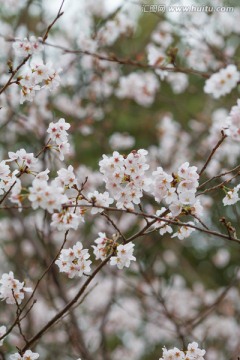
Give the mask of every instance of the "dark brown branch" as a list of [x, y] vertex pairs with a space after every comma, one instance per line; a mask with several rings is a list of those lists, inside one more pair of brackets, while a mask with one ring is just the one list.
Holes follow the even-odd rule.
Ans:
[[51, 327], [68, 311], [72, 308], [72, 307], [84, 293], [86, 289], [98, 273], [106, 264], [109, 260], [111, 258], [112, 254], [111, 254], [102, 262], [99, 265], [91, 275], [87, 279], [82, 286], [74, 298], [61, 310], [42, 328], [39, 332], [28, 341], [28, 345], [23, 347], [22, 352], [24, 352], [25, 351], [39, 339], [43, 336], [46, 331]]
[[117, 63], [121, 65], [127, 65], [141, 68], [145, 69], [162, 70], [170, 72], [178, 73], [191, 74], [200, 76], [206, 79], [210, 77], [210, 74], [203, 72], [190, 68], [185, 68], [177, 66], [173, 67], [166, 66], [152, 65], [147, 64], [136, 61], [135, 60], [118, 58], [117, 56], [113, 55], [108, 55], [108, 56], [95, 53], [94, 53], [90, 51], [77, 49], [78, 50], [72, 50], [59, 45], [55, 45], [50, 43], [45, 42], [45, 45], [56, 48], [61, 50], [65, 53], [70, 53], [74, 54], [87, 55], [91, 56], [99, 60]]

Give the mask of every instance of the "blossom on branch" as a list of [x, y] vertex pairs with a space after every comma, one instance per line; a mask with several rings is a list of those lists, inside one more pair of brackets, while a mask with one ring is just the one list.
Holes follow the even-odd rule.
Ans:
[[83, 246], [81, 242], [77, 242], [73, 247], [74, 248], [62, 249], [58, 260], [54, 261], [59, 268], [59, 272], [66, 272], [69, 278], [73, 278], [76, 276], [81, 277], [85, 274], [87, 274], [91, 272], [90, 264], [93, 262], [89, 259], [90, 255], [87, 249], [83, 249]]
[[24, 292], [32, 292], [32, 288], [26, 287], [25, 286], [24, 282], [20, 282], [20, 281], [14, 278], [14, 275], [12, 271], [10, 271], [9, 274], [6, 273], [2, 275], [2, 276], [0, 280], [0, 298], [6, 301], [7, 304], [16, 304], [16, 302], [19, 306], [23, 300], [25, 295]]
[[188, 346], [187, 351], [182, 351], [175, 347], [172, 349], [167, 350], [164, 346], [163, 350], [163, 356], [158, 360], [204, 360], [204, 356], [206, 352], [207, 351], [203, 350], [198, 347], [198, 343], [194, 342], [193, 343], [189, 343]]
[[235, 65], [228, 65], [227, 67], [222, 69], [218, 72], [213, 74], [206, 82], [204, 88], [205, 93], [210, 94], [216, 99], [231, 92], [233, 88], [234, 88], [238, 85], [237, 84], [240, 79], [240, 74]]
[[110, 260], [110, 265], [114, 266], [117, 265], [118, 269], [123, 269], [123, 267], [129, 267], [131, 262], [132, 261], [136, 261], [136, 259], [133, 255], [133, 251], [135, 244], [134, 244], [131, 242], [127, 243], [129, 244], [122, 245], [118, 245], [117, 248], [117, 254], [116, 256], [112, 256]]
[[27, 352], [26, 350], [22, 356], [18, 353], [17, 353], [10, 355], [10, 360], [35, 360], [39, 358], [39, 354], [37, 353], [32, 352], [31, 350], [27, 350]]
[[40, 53], [44, 49], [44, 45], [42, 43], [42, 38], [40, 37], [39, 36], [38, 40], [33, 36], [31, 36], [28, 41], [27, 37], [23, 39], [25, 40], [15, 39], [15, 41], [13, 44], [13, 49], [14, 49], [17, 56], [21, 57], [25, 57], [29, 55], [36, 54]]

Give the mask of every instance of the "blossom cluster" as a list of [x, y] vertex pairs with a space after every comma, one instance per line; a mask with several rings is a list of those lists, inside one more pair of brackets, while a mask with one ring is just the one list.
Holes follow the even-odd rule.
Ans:
[[24, 282], [20, 282], [20, 281], [14, 278], [14, 275], [12, 271], [10, 271], [9, 274], [5, 273], [2, 276], [0, 280], [0, 297], [1, 299], [6, 301], [7, 304], [20, 304], [23, 300], [25, 295], [24, 292], [32, 292], [32, 289], [29, 287], [25, 287], [25, 286]]
[[64, 190], [63, 187], [58, 186], [54, 179], [49, 185], [47, 181], [48, 180], [36, 178], [33, 180], [32, 185], [29, 189], [29, 194], [28, 199], [31, 201], [33, 210], [39, 207], [51, 213], [55, 210], [61, 210], [62, 204], [66, 203], [68, 199], [65, 194], [63, 194]]
[[6, 161], [1, 161], [0, 164], [0, 195], [1, 195], [9, 190], [16, 180], [17, 179], [16, 176], [18, 174], [18, 170], [11, 172], [9, 165], [6, 164]]
[[21, 355], [18, 353], [17, 353], [10, 355], [10, 360], [35, 360], [39, 358], [39, 354], [37, 353], [32, 352], [31, 350], [26, 350], [28, 351], [25, 351], [23, 355]]
[[17, 56], [21, 57], [25, 57], [29, 55], [36, 54], [44, 50], [44, 46], [42, 43], [42, 39], [40, 36], [37, 40], [34, 36], [31, 36], [29, 39], [25, 38], [23, 40], [19, 39], [15, 39], [15, 41], [13, 44], [13, 49], [14, 49]]
[[34, 98], [36, 91], [43, 89], [43, 88], [51, 91], [55, 89], [59, 86], [60, 82], [60, 78], [59, 74], [61, 71], [61, 69], [56, 70], [52, 67], [52, 63], [50, 62], [46, 64], [41, 63], [33, 65], [27, 72], [21, 75], [18, 82], [21, 87], [21, 91], [20, 104], [23, 104], [26, 100], [32, 102]]
[[[112, 254], [110, 261], [110, 265], [114, 266], [117, 265], [118, 269], [122, 269], [125, 267], [129, 267], [131, 262], [136, 260], [135, 256], [133, 256], [134, 247], [135, 245], [131, 242], [124, 244], [116, 244], [114, 235], [112, 239], [107, 238], [105, 233], [98, 233], [99, 237], [94, 241], [97, 245], [93, 245], [94, 253], [96, 260], [100, 259], [103, 260], [107, 258], [107, 256]], [[87, 249], [83, 249], [83, 246], [81, 242], [78, 242], [71, 248], [61, 250], [59, 258], [55, 263], [58, 265], [60, 272], [66, 272], [69, 278], [77, 276], [82, 277], [85, 273], [88, 274], [91, 270], [90, 265], [92, 260], [88, 260], [90, 255]]]
[[56, 150], [59, 152], [60, 156], [59, 155], [60, 160], [64, 160], [64, 155], [69, 153], [70, 149], [70, 145], [68, 142], [68, 135], [67, 131], [70, 127], [70, 124], [65, 121], [66, 120], [62, 118], [55, 122], [51, 122], [48, 127], [47, 132], [49, 134], [51, 142], [56, 146]]
[[94, 253], [96, 260], [100, 259], [103, 260], [107, 257], [109, 251], [108, 246], [109, 244], [110, 246], [110, 250], [112, 243], [110, 238], [109, 240], [106, 236], [106, 233], [99, 232], [98, 234], [98, 238], [94, 241], [97, 245], [93, 245]]
[[216, 99], [231, 92], [233, 88], [235, 88], [240, 79], [240, 74], [235, 65], [228, 65], [227, 67], [222, 69], [218, 72], [211, 75], [209, 79], [206, 82], [204, 88], [205, 93], [210, 94]]
[[21, 170], [23, 171], [24, 169], [29, 170], [34, 170], [35, 167], [38, 161], [38, 160], [34, 155], [33, 153], [27, 153], [25, 149], [21, 149], [14, 152], [10, 152], [8, 153], [9, 159], [5, 161], [8, 162], [15, 162], [18, 166], [19, 170]]
[[206, 352], [206, 351], [201, 349], [198, 347], [198, 343], [194, 342], [188, 344], [188, 347], [186, 352], [182, 351], [175, 347], [172, 349], [167, 350], [166, 348], [163, 348], [163, 356], [160, 360], [204, 360], [204, 356]]
[[227, 189], [225, 186], [223, 189], [224, 190], [226, 194], [224, 198], [223, 197], [223, 202], [224, 206], [228, 205], [232, 205], [236, 203], [240, 200], [238, 192], [240, 188], [240, 184], [231, 189]]
[[83, 246], [81, 242], [77, 242], [73, 247], [73, 248], [66, 249], [62, 249], [60, 255], [59, 259], [55, 262], [58, 267], [60, 272], [66, 272], [69, 278], [73, 278], [76, 276], [81, 277], [85, 274], [89, 274], [91, 270], [90, 265], [93, 261], [89, 260], [90, 255], [87, 249], [83, 249]]
[[88, 193], [87, 197], [92, 204], [93, 206], [91, 210], [92, 215], [93, 214], [100, 213], [104, 211], [103, 207], [109, 207], [109, 205], [113, 203], [114, 200], [110, 197], [108, 192], [100, 193], [97, 191], [92, 192], [94, 193]]
[[117, 201], [116, 206], [121, 209], [128, 208], [133, 208], [134, 204], [139, 204], [144, 190], [147, 191], [149, 188], [150, 180], [145, 177], [145, 173], [149, 166], [146, 162], [146, 156], [148, 152], [143, 149], [136, 151], [132, 151], [128, 156], [124, 157], [117, 152], [113, 152], [113, 156], [109, 157], [103, 154], [103, 159], [99, 163], [100, 167], [100, 171], [104, 176], [104, 180], [106, 184], [106, 187], [109, 191], [112, 197]]
[[[80, 222], [84, 220], [83, 216], [84, 212], [83, 208], [78, 207], [76, 202], [77, 190], [76, 190], [78, 183], [73, 168], [70, 164], [67, 169], [62, 168], [57, 171], [57, 176], [49, 183], [48, 169], [37, 174], [34, 180], [32, 181], [32, 185], [29, 189], [28, 199], [31, 201], [33, 209], [41, 208], [51, 213], [53, 212], [51, 225], [59, 230], [77, 229]], [[64, 156], [69, 150], [68, 135], [67, 131], [71, 125], [63, 119], [61, 119], [55, 123], [51, 122], [47, 130], [50, 137], [47, 143], [46, 148], [53, 149], [60, 153], [60, 160], [64, 160]], [[66, 204], [66, 208], [62, 206]]]
[[[157, 202], [165, 201], [165, 203], [169, 205], [169, 211], [167, 214], [166, 220], [176, 217], [182, 213], [191, 214], [197, 217], [202, 215], [202, 207], [199, 200], [196, 199], [196, 192], [199, 184], [198, 182], [199, 176], [197, 172], [197, 167], [193, 166], [189, 166], [189, 162], [186, 162], [180, 166], [176, 174], [168, 175], [160, 166], [152, 174], [152, 194]], [[195, 229], [187, 226], [178, 227], [178, 231], [172, 237], [176, 236], [180, 239], [190, 236], [188, 235]], [[160, 229], [160, 234], [167, 232], [171, 233], [172, 231], [170, 226], [165, 223], [160, 221], [157, 225]], [[157, 216], [161, 216], [166, 209], [164, 208], [157, 212]], [[194, 224], [193, 222], [189, 222], [190, 226]]]
[[65, 208], [58, 212], [53, 213], [52, 215], [52, 219], [51, 226], [55, 228], [59, 231], [68, 231], [66, 230], [72, 229], [77, 230], [81, 222], [84, 222], [84, 214], [85, 210], [80, 207], [76, 207], [76, 203], [69, 200], [68, 203]]
[[123, 269], [123, 267], [129, 267], [131, 262], [132, 261], [136, 261], [136, 257], [134, 256], [133, 255], [134, 246], [135, 246], [132, 242], [128, 242], [130, 243], [118, 245], [117, 248], [117, 252], [116, 256], [112, 256], [110, 261], [110, 265], [115, 265], [119, 268], [117, 269]]
[[[195, 196], [198, 185], [199, 185], [198, 180], [199, 176], [197, 172], [197, 167], [193, 166], [189, 166], [189, 162], [186, 162], [179, 167], [177, 174], [169, 175], [159, 166], [156, 171], [153, 172], [153, 186], [152, 193], [154, 196], [156, 201], [160, 202], [163, 200], [168, 204], [170, 204], [170, 209], [174, 217], [180, 214], [184, 205], [189, 206], [193, 205], [197, 201]], [[172, 203], [175, 206], [171, 206]]]

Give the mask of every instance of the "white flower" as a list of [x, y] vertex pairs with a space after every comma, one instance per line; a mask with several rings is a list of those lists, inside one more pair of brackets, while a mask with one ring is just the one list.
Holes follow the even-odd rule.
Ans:
[[49, 174], [50, 171], [47, 169], [44, 171], [40, 172], [36, 175], [36, 179], [41, 180], [47, 181], [49, 178], [48, 174]]
[[228, 65], [227, 67], [212, 75], [211, 76], [206, 82], [204, 88], [205, 93], [210, 94], [212, 94], [214, 98], [218, 98], [231, 92], [231, 91], [237, 84], [240, 79], [240, 74], [235, 65]]
[[161, 202], [168, 194], [168, 193], [171, 188], [171, 184], [173, 180], [173, 177], [165, 172], [163, 171], [162, 167], [158, 167], [157, 170], [152, 173], [153, 182], [152, 185], [152, 194], [157, 202]]
[[0, 195], [1, 195], [5, 192], [3, 191], [7, 191], [6, 186], [11, 178], [11, 173], [9, 165], [6, 164], [6, 161], [1, 161], [0, 164]]
[[8, 165], [7, 166], [5, 161], [1, 161], [0, 164], [0, 181], [3, 181], [7, 179], [10, 173], [10, 169]]
[[170, 210], [173, 217], [177, 217], [180, 213], [181, 215], [182, 209], [182, 203], [179, 201], [177, 201], [173, 203], [169, 206], [169, 210]]
[[37, 83], [39, 83], [43, 81], [44, 80], [48, 79], [49, 75], [49, 71], [48, 66], [42, 63], [40, 64], [34, 64], [32, 68], [32, 71], [34, 75], [34, 77]]
[[107, 234], [99, 232], [98, 235], [99, 236], [94, 242], [98, 245], [96, 246], [94, 245], [92, 246], [94, 250], [94, 254], [96, 258], [96, 260], [100, 259], [103, 260], [105, 259], [107, 255], [107, 251], [106, 246], [109, 240], [106, 236], [106, 235]]
[[24, 292], [32, 292], [32, 289], [24, 286], [24, 282], [21, 283], [20, 281], [14, 278], [14, 275], [12, 271], [10, 271], [9, 274], [6, 273], [2, 275], [2, 277], [0, 281], [0, 298], [7, 301], [5, 302], [8, 304], [15, 304], [16, 302], [21, 305], [21, 303], [24, 298]]
[[55, 122], [56, 123], [51, 122], [47, 130], [47, 133], [49, 133], [51, 140], [56, 145], [56, 149], [60, 154], [60, 160], [64, 160], [64, 155], [68, 153], [69, 153], [70, 148], [70, 144], [68, 142], [68, 135], [67, 131], [70, 127], [70, 124], [65, 121], [66, 120], [62, 118]]
[[165, 197], [164, 198], [165, 202], [168, 204], [176, 202], [178, 199], [175, 187], [172, 187], [168, 189]]
[[91, 272], [90, 264], [93, 262], [89, 259], [90, 255], [87, 249], [83, 249], [83, 246], [81, 242], [77, 242], [73, 247], [74, 248], [65, 249], [61, 250], [61, 252], [59, 258], [55, 263], [59, 267], [59, 271], [67, 273], [68, 277], [72, 278], [76, 276], [82, 277], [85, 273], [87, 274]]
[[52, 219], [51, 226], [55, 227], [59, 231], [65, 231], [71, 229], [77, 230], [81, 222], [84, 222], [84, 218], [83, 218], [81, 209], [77, 208], [75, 212], [73, 207], [66, 209], [61, 212], [52, 214]]
[[185, 238], [189, 237], [192, 232], [195, 231], [195, 228], [194, 228], [187, 226], [187, 224], [191, 225], [194, 225], [194, 223], [190, 221], [191, 222], [186, 223], [186, 225], [185, 225], [178, 227], [178, 228], [177, 232], [172, 235], [172, 239], [173, 237], [177, 237], [181, 240], [183, 240]]
[[60, 144], [65, 141], [67, 140], [68, 135], [67, 131], [70, 127], [70, 124], [65, 121], [66, 120], [62, 118], [55, 122], [56, 123], [51, 122], [47, 130], [47, 133], [49, 133], [52, 141], [54, 141], [58, 144]]
[[65, 169], [63, 168], [57, 171], [58, 176], [55, 179], [56, 184], [63, 187], [65, 186], [69, 188], [70, 188], [77, 184], [77, 181], [75, 175], [73, 171], [73, 166], [70, 165], [67, 169]]
[[10, 160], [5, 160], [8, 162], [15, 161], [19, 167], [21, 169], [23, 169], [25, 167], [26, 167], [30, 170], [34, 169], [34, 164], [35, 166], [38, 161], [38, 159], [34, 157], [34, 154], [32, 153], [27, 153], [25, 149], [21, 149], [17, 151], [15, 152], [17, 153], [11, 152], [8, 153], [9, 159]]
[[185, 360], [185, 356], [184, 352], [175, 347], [172, 349], [167, 350], [166, 348], [163, 348], [163, 357], [159, 360]]
[[29, 40], [26, 38], [24, 38], [24, 40], [15, 39], [15, 41], [13, 44], [13, 48], [15, 51], [16, 55], [20, 57], [24, 57], [29, 55], [36, 54], [42, 51], [44, 47], [42, 43], [42, 38], [38, 38], [38, 40], [33, 36], [31, 36]]
[[113, 203], [114, 200], [113, 199], [109, 197], [109, 193], [108, 192], [100, 193], [97, 191], [92, 192], [94, 193], [89, 193], [87, 196], [90, 201], [93, 202], [93, 207], [91, 210], [91, 214], [94, 214], [103, 212], [104, 210], [103, 208], [99, 208], [102, 206], [103, 207], [109, 207], [109, 205]]
[[228, 191], [226, 195], [223, 199], [223, 202], [224, 206], [228, 205], [232, 205], [239, 201], [240, 199], [238, 193], [240, 186], [240, 184], [238, 185], [231, 190]]
[[189, 344], [188, 345], [186, 356], [189, 360], [204, 360], [204, 358], [203, 358], [206, 352], [205, 350], [202, 350], [198, 348], [198, 343], [194, 342]]
[[194, 204], [196, 200], [194, 192], [190, 191], [184, 191], [186, 192], [181, 192], [179, 195], [179, 201], [184, 205], [190, 204]]
[[45, 88], [51, 91], [55, 89], [60, 83], [60, 79], [59, 72], [62, 70], [60, 69], [57, 71], [53, 69], [51, 63], [44, 64], [40, 63], [41, 64], [36, 64], [31, 67], [26, 73], [21, 75], [21, 79], [19, 82], [21, 87], [20, 100], [20, 104], [23, 104], [25, 100], [33, 101], [35, 95], [35, 91]]
[[51, 91], [58, 87], [60, 83], [61, 80], [59, 74], [62, 70], [63, 69], [60, 69], [56, 70], [52, 68], [52, 64], [51, 63], [47, 63], [46, 65], [48, 69], [48, 77], [45, 79], [43, 79], [43, 87], [49, 89], [47, 90]]
[[164, 346], [163, 351], [163, 356], [158, 360], [204, 360], [203, 356], [205, 355], [206, 351], [198, 348], [198, 344], [195, 342], [188, 344], [187, 352], [185, 353], [177, 348], [175, 347], [172, 349], [167, 350]]
[[116, 208], [126, 208], [133, 209], [135, 204], [139, 204], [144, 191], [149, 190], [150, 179], [145, 177], [145, 173], [149, 166], [146, 162], [147, 150], [141, 149], [137, 151], [133, 151], [129, 154], [125, 158], [116, 151], [115, 150], [110, 158], [103, 154], [103, 159], [99, 162], [101, 174], [103, 172], [107, 190], [109, 190], [110, 194], [117, 201]]
[[22, 205], [22, 200], [23, 200], [21, 195], [22, 187], [21, 182], [19, 178], [16, 178], [16, 182], [14, 186], [11, 191], [11, 193], [9, 199], [11, 202], [17, 204], [19, 208], [19, 211], [21, 211]]
[[17, 353], [10, 355], [10, 360], [35, 360], [39, 358], [39, 354], [38, 353], [34, 353], [30, 350], [27, 350], [23, 355], [22, 357], [19, 353]]
[[[165, 221], [167, 222], [159, 220], [155, 223], [154, 227], [159, 230], [160, 235], [164, 235], [166, 233], [172, 233], [172, 231], [173, 231], [171, 227], [168, 223], [169, 222]], [[156, 212], [156, 216], [161, 217], [163, 216], [161, 216], [166, 210], [166, 208], [164, 207], [162, 208]], [[172, 215], [171, 213], [164, 216], [164, 217], [166, 220], [171, 219]]]
[[189, 180], [194, 182], [196, 188], [198, 186], [198, 182], [199, 176], [197, 172], [197, 167], [193, 166], [189, 166], [189, 164], [190, 163], [186, 162], [179, 167], [178, 172], [178, 176], [185, 180]]
[[135, 245], [131, 242], [127, 243], [129, 244], [121, 245], [120, 244], [117, 248], [117, 255], [110, 258], [110, 265], [118, 265], [116, 266], [120, 269], [123, 269], [123, 267], [129, 267], [131, 261], [136, 261], [136, 259], [133, 255], [133, 249]]
[[55, 210], [61, 211], [62, 204], [67, 202], [68, 200], [67, 196], [63, 194], [64, 190], [63, 188], [58, 186], [54, 181], [49, 185], [46, 180], [40, 180], [37, 178], [35, 178], [32, 183], [32, 187], [29, 188], [29, 194], [28, 198], [32, 203], [33, 210], [39, 207], [51, 213]]

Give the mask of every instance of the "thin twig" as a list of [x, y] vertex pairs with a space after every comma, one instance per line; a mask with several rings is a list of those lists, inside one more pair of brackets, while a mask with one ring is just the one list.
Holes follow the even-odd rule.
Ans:
[[[17, 67], [17, 68], [11, 71], [11, 75], [8, 80], [5, 84], [0, 90], [0, 96], [11, 84], [15, 83], [15, 81], [11, 82], [14, 77], [26, 62], [30, 59], [32, 55], [30, 54], [28, 55], [27, 55]], [[61, 11], [65, 0], [63, 0], [60, 7], [56, 17], [48, 27], [43, 37], [42, 43], [45, 44], [45, 42], [51, 29], [56, 22], [63, 14]]]
[[212, 150], [207, 160], [202, 168], [199, 173], [200, 177], [206, 169], [213, 156], [216, 151], [221, 145], [227, 136], [223, 131], [222, 129], [221, 133], [222, 137], [221, 138], [216, 145]]
[[45, 45], [62, 50], [63, 50], [63, 52], [67, 54], [67, 53], [84, 55], [88, 55], [93, 57], [99, 60], [117, 63], [121, 65], [127, 65], [146, 69], [161, 70], [177, 73], [191, 74], [200, 76], [206, 79], [210, 77], [210, 74], [203, 72], [190, 68], [185, 68], [177, 66], [173, 67], [166, 66], [152, 65], [140, 62], [130, 59], [126, 59], [118, 58], [117, 56], [113, 55], [104, 55], [96, 53], [86, 50], [76, 49], [78, 50], [72, 50], [62, 46], [53, 44], [46, 42], [45, 41]]

